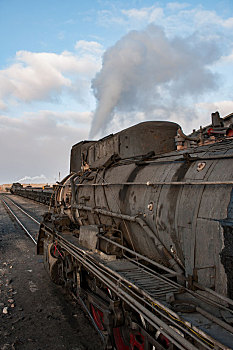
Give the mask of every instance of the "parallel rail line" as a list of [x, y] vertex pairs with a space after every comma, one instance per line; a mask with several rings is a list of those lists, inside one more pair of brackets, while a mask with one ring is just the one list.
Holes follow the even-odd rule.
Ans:
[[[16, 221], [24, 231], [28, 237], [32, 240], [34, 244], [37, 244], [37, 242], [33, 236], [22, 222], [17, 216], [15, 213], [7, 203], [4, 199], [7, 197], [3, 196], [4, 198], [1, 199], [3, 203], [7, 209], [14, 218]], [[7, 200], [8, 200], [21, 211], [24, 215], [28, 217], [34, 222], [38, 225], [40, 225], [40, 223], [23, 209], [15, 203], [11, 199], [7, 198]]]

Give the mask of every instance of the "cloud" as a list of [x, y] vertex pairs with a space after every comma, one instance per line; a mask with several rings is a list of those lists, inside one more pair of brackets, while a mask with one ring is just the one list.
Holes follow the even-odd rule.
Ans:
[[232, 17], [230, 18], [229, 18], [225, 20], [223, 20], [222, 25], [225, 27], [230, 29], [233, 28], [233, 17]]
[[122, 10], [122, 13], [131, 19], [133, 19], [139, 21], [146, 21], [147, 23], [151, 23], [156, 21], [156, 19], [161, 19], [163, 16], [164, 15], [163, 10], [162, 8], [154, 6], [146, 8], [146, 7], [139, 9], [134, 8], [129, 10]]
[[232, 17], [225, 19], [224, 19], [215, 12], [216, 11], [204, 10], [203, 8], [199, 7], [189, 11], [184, 11], [188, 14], [192, 14], [193, 15], [194, 23], [198, 26], [202, 26], [208, 24], [212, 24], [216, 26], [216, 25], [224, 27], [229, 28], [229, 29], [233, 27], [233, 19]]
[[103, 46], [99, 43], [95, 41], [90, 41], [80, 40], [78, 41], [77, 41], [75, 45], [75, 49], [82, 53], [83, 54], [93, 54], [98, 56], [100, 58], [104, 51], [103, 48]]
[[[125, 20], [122, 16], [118, 14], [118, 10], [116, 10], [116, 8], [111, 9], [113, 10], [101, 10], [97, 12], [97, 21], [98, 25], [102, 26], [106, 28], [108, 27], [112, 27], [114, 25], [121, 26], [125, 26], [126, 24]], [[96, 14], [95, 15], [96, 17]]]
[[167, 3], [166, 7], [170, 10], [173, 11], [175, 11], [183, 9], [188, 7], [191, 6], [187, 3], [171, 2], [172, 3]]
[[[49, 110], [41, 110], [36, 113], [34, 112], [25, 112], [24, 114], [24, 118], [22, 119], [31, 120], [39, 120], [37, 121], [43, 120], [41, 121], [50, 120], [55, 121], [56, 125], [67, 125], [76, 126], [76, 127], [90, 124], [92, 117], [93, 113], [89, 111], [83, 112], [70, 111], [68, 110], [64, 112], [53, 111]], [[51, 129], [46, 129], [43, 134], [47, 134], [50, 130]]]
[[225, 56], [222, 56], [219, 62], [220, 63], [233, 63], [233, 50], [230, 52], [231, 53]]
[[[28, 177], [32, 179], [43, 173], [49, 183], [54, 181], [60, 170], [64, 176], [69, 170], [69, 154], [72, 144], [87, 138], [89, 128], [92, 120], [91, 136], [102, 136], [119, 130], [140, 121], [149, 120], [171, 120], [180, 123], [186, 132], [200, 125], [209, 124], [209, 114], [217, 109], [224, 115], [231, 112], [233, 108], [230, 98], [230, 93], [226, 94], [226, 86], [231, 84], [229, 73], [233, 59], [233, 54], [227, 51], [232, 42], [233, 17], [222, 17], [214, 11], [208, 11], [199, 5], [195, 7], [185, 3], [172, 2], [162, 7], [155, 6], [127, 9], [121, 9], [109, 3], [110, 10], [100, 11], [92, 18], [93, 12], [88, 12], [88, 21], [97, 21], [99, 25], [111, 28], [110, 35], [118, 35], [127, 32], [116, 44], [108, 49], [103, 56], [103, 47], [98, 41], [102, 42], [103, 38], [91, 36], [93, 41], [80, 40], [76, 42], [74, 52], [66, 51], [59, 53], [18, 51], [9, 65], [0, 71], [0, 128], [1, 132], [0, 147], [5, 150], [7, 144], [7, 151], [2, 152], [1, 159], [2, 165], [0, 182], [14, 181]], [[70, 104], [93, 102], [93, 96], [90, 92], [93, 77], [92, 87], [98, 104], [95, 115], [89, 111], [81, 113], [71, 110]], [[219, 77], [216, 72], [226, 73], [222, 80], [219, 102], [209, 103], [214, 94], [209, 94], [216, 89]], [[65, 112], [52, 111], [46, 101], [60, 104], [61, 110], [69, 109]], [[25, 109], [35, 112], [23, 112], [20, 118], [13, 118], [17, 106], [17, 116]], [[142, 30], [149, 23], [159, 25], [164, 29], [154, 25]], [[66, 33], [59, 32], [61, 41]], [[129, 32], [132, 28], [139, 28]], [[221, 51], [222, 57], [219, 61]]]
[[197, 108], [201, 111], [203, 112], [207, 111], [209, 115], [213, 112], [218, 111], [219, 111], [221, 116], [225, 116], [229, 114], [233, 113], [233, 101], [231, 100], [226, 100], [222, 101], [218, 101], [210, 103], [208, 102], [204, 102], [197, 104]]
[[7, 105], [1, 100], [0, 101], [0, 110], [4, 111], [5, 110], [7, 109]]
[[[124, 21], [124, 26], [130, 29], [140, 29], [149, 24], [155, 24], [163, 27], [167, 35], [173, 37], [178, 34], [182, 36], [193, 33], [194, 31], [198, 31], [206, 36], [216, 34], [220, 35], [224, 32], [225, 36], [224, 40], [232, 36], [231, 30], [233, 27], [233, 17], [224, 18], [214, 10], [207, 10], [201, 5], [193, 6], [187, 3], [171, 2], [166, 4], [166, 6], [161, 7], [155, 6], [157, 5], [147, 7], [126, 9], [121, 9], [121, 14], [118, 14], [118, 21]], [[108, 14], [108, 23], [105, 19], [105, 24], [111, 25], [111, 18], [112, 14]]]
[[170, 119], [176, 110], [178, 115], [182, 110], [190, 110], [185, 104], [186, 99], [188, 105], [193, 104], [197, 98], [207, 91], [215, 89], [218, 76], [210, 70], [209, 66], [218, 60], [220, 56], [220, 52], [215, 42], [203, 39], [196, 35], [185, 38], [168, 38], [160, 27], [151, 25], [142, 31], [131, 31], [105, 52], [103, 59], [103, 65], [101, 70], [96, 76], [92, 83], [93, 90], [97, 100], [97, 108], [95, 112], [90, 133], [90, 137], [102, 134], [116, 113], [126, 113], [132, 111], [143, 112], [146, 118], [150, 119], [156, 115], [163, 119]]
[[63, 113], [45, 110], [34, 113], [25, 113], [20, 119], [16, 118], [11, 118], [4, 115], [0, 115], [0, 131], [1, 129], [0, 148], [5, 151], [7, 146], [7, 151], [2, 152], [1, 157], [1, 163], [5, 165], [1, 168], [0, 179], [0, 183], [14, 182], [27, 176], [33, 178], [42, 173], [45, 177], [44, 182], [53, 182], [58, 179], [58, 173], [61, 172], [62, 177], [69, 173], [69, 159], [71, 146], [76, 143], [87, 138], [92, 115], [91, 112], [82, 112], [68, 111]]
[[[89, 54], [85, 54], [88, 44], [87, 42], [78, 42], [76, 45], [80, 51], [78, 56], [66, 51], [59, 54], [45, 52], [37, 53], [26, 51], [17, 51], [13, 64], [7, 68], [0, 70], [0, 109], [5, 108], [6, 104], [10, 103], [14, 100], [21, 102], [30, 103], [33, 101], [50, 101], [57, 100], [65, 90], [69, 93], [75, 90], [77, 86], [88, 94], [90, 87], [90, 80], [100, 68], [101, 64], [100, 58], [101, 56], [101, 47], [98, 43], [92, 42], [89, 43]], [[90, 47], [95, 47], [95, 52], [90, 53]], [[78, 93], [76, 97], [78, 100]]]

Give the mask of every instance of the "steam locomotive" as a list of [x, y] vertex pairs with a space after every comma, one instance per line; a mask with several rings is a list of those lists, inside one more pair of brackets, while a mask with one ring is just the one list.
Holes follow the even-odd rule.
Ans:
[[54, 282], [65, 285], [85, 306], [103, 340], [105, 348], [121, 350], [128, 349], [233, 349], [233, 343], [233, 194], [233, 113], [222, 119], [217, 112], [212, 114], [212, 124], [186, 136], [178, 124], [170, 122], [153, 121], [141, 123], [97, 141], [83, 141], [71, 147], [70, 174], [56, 186], [53, 209], [46, 213], [40, 227], [37, 249], [37, 254], [43, 254], [46, 268]]

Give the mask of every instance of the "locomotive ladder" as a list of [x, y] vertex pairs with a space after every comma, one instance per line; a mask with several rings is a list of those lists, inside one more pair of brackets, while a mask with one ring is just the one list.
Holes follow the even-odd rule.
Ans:
[[[105, 259], [98, 254], [87, 250], [79, 245], [78, 238], [70, 234], [66, 233], [62, 234], [53, 230], [43, 224], [40, 228], [49, 234], [53, 234], [57, 243], [63, 249], [76, 259], [90, 272], [123, 301], [139, 314], [149, 324], [156, 329], [161, 331], [178, 349], [184, 349], [193, 350], [198, 348], [207, 349], [222, 349], [227, 350], [232, 349], [233, 339], [233, 329], [229, 324], [214, 316], [216, 313], [211, 314], [206, 310], [202, 310], [203, 302], [203, 296], [188, 290], [177, 283], [162, 275], [151, 270], [151, 272], [145, 267], [137, 265], [137, 261], [133, 262], [126, 259], [109, 261]], [[174, 312], [169, 304], [166, 300], [169, 295], [179, 295], [184, 296], [190, 293], [197, 307], [193, 313]], [[204, 301], [216, 310], [226, 309], [232, 312], [225, 304], [225, 308], [220, 302], [214, 301], [207, 297]], [[196, 345], [193, 345], [193, 340]], [[197, 310], [203, 311], [202, 313]]]

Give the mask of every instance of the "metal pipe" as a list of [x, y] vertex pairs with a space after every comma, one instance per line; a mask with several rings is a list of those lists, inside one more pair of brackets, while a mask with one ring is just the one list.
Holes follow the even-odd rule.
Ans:
[[196, 142], [200, 139], [197, 137], [191, 137], [184, 134], [181, 128], [180, 127], [177, 131], [178, 135], [183, 138], [190, 141], [196, 141]]
[[[94, 263], [95, 264], [97, 263], [95, 259], [88, 252], [84, 251], [58, 234], [57, 233], [58, 238], [64, 242], [64, 244], [74, 251], [78, 251], [76, 252], [85, 256], [85, 261], [90, 260], [90, 263]], [[117, 278], [117, 281], [124, 282], [125, 282], [127, 286], [130, 282], [131, 285], [131, 282], [124, 277], [120, 275], [119, 274], [118, 272], [113, 270], [106, 265], [104, 263], [104, 265], [100, 262], [98, 262], [98, 268], [100, 268], [106, 270], [105, 273], [107, 273], [113, 277]], [[179, 319], [179, 318], [178, 314], [177, 314], [166, 306], [162, 304], [157, 300], [156, 301], [157, 305], [158, 305], [176, 318]], [[178, 289], [182, 288], [183, 290], [183, 287], [172, 281], [168, 280], [162, 276], [154, 276], [157, 278], [161, 280], [165, 280], [171, 285], [169, 286], [177, 287]], [[155, 301], [151, 296], [139, 288], [138, 286], [134, 285], [134, 288], [138, 291], [143, 293], [143, 294], [148, 300]]]
[[215, 296], [224, 301], [228, 303], [229, 304], [233, 305], [233, 300], [230, 299], [224, 296], [219, 294], [211, 289], [203, 286], [196, 282], [193, 282], [193, 285], [202, 290], [204, 290]]
[[95, 208], [90, 207], [78, 204], [78, 205], [74, 206], [79, 210], [83, 210], [98, 213], [107, 216], [109, 216], [117, 218], [128, 221], [132, 222], [136, 222], [136, 216], [131, 216], [123, 214], [113, 212], [109, 211], [103, 209]]
[[[153, 157], [149, 160], [143, 160], [143, 161], [132, 159], [127, 158], [123, 158], [116, 164], [120, 164], [123, 163], [124, 165], [124, 161], [138, 162], [140, 163], [142, 162], [146, 164], [157, 163], [165, 163], [169, 162], [186, 161], [183, 156], [181, 159], [180, 156], [185, 155], [185, 154], [191, 156], [187, 159], [192, 162], [196, 161], [209, 160], [222, 159], [226, 159], [233, 158], [233, 154], [225, 155], [225, 154], [213, 156], [203, 157], [196, 156], [192, 157], [191, 155], [195, 155], [197, 152], [198, 154], [202, 151], [198, 148], [199, 152], [194, 150], [193, 150], [189, 153], [190, 152], [183, 153], [180, 151], [170, 154], [160, 154]], [[180, 157], [178, 158], [173, 160], [169, 160], [170, 157]], [[167, 161], [166, 158], [167, 158], [169, 159]], [[165, 159], [165, 160], [161, 160], [161, 159]]]
[[70, 178], [71, 190], [72, 195], [71, 198], [71, 208], [73, 208], [73, 206], [76, 202], [75, 188], [74, 179], [77, 175], [78, 174], [73, 174]]
[[[229, 328], [227, 324], [204, 310], [198, 308], [196, 311], [202, 313], [203, 315], [224, 328], [231, 333], [233, 328], [229, 325]], [[214, 344], [218, 346], [223, 349], [228, 349], [230, 348], [224, 346], [216, 340], [207, 334], [206, 334], [199, 329], [193, 325], [193, 329], [203, 337], [206, 337], [209, 341], [214, 342]], [[119, 279], [127, 284], [130, 283], [126, 279], [121, 277], [116, 274], [116, 279], [117, 277], [119, 282]], [[111, 271], [107, 266], [100, 264], [102, 268], [107, 269], [108, 272], [109, 270], [109, 273], [114, 273], [114, 271]], [[148, 294], [143, 291], [142, 291], [144, 296], [150, 300], [151, 298]], [[65, 242], [66, 245], [68, 243], [72, 248], [73, 244], [66, 241], [65, 241], [63, 237], [59, 237]], [[161, 307], [166, 310], [166, 306], [163, 305], [158, 302], [160, 301], [156, 301], [157, 304]], [[85, 254], [85, 262], [87, 262], [88, 257], [89, 259], [93, 258]], [[167, 310], [168, 313], [173, 314], [172, 310]], [[175, 318], [179, 319], [179, 315], [174, 315]], [[136, 290], [139, 290], [138, 287], [134, 286]], [[130, 293], [134, 293], [136, 295], [133, 291], [132, 289]], [[117, 290], [119, 291], [119, 283], [118, 286]], [[187, 321], [187, 326], [189, 327], [188, 323]], [[76, 248], [77, 249], [78, 248], [74, 246], [74, 248]], [[186, 324], [186, 321], [183, 322]], [[91, 261], [88, 263], [92, 263]]]
[[[104, 268], [110, 271], [110, 273], [115, 272], [113, 271], [112, 271], [104, 265], [93, 267], [93, 262], [96, 266], [96, 262], [94, 259], [79, 248], [75, 246], [71, 243], [65, 240], [62, 236], [58, 235], [57, 235], [64, 243], [66, 247], [68, 243], [68, 251], [69, 249], [69, 245], [71, 246], [70, 251], [74, 255], [85, 264], [86, 262], [89, 266], [91, 264], [95, 271], [93, 273], [97, 272], [101, 273], [100, 278], [99, 276], [100, 280], [102, 275], [105, 279], [106, 277], [99, 270]], [[194, 326], [193, 325], [193, 330], [217, 346], [222, 349], [229, 350], [231, 350], [226, 346], [225, 346], [221, 343], [220, 343], [215, 339], [208, 335], [198, 328]], [[117, 289], [114, 291], [117, 295], [119, 291], [119, 288], [121, 288], [121, 281], [123, 281], [127, 283], [129, 283], [129, 282], [120, 276], [117, 277], [121, 279], [120, 284], [118, 279], [116, 284], [113, 285], [116, 286], [117, 284]], [[148, 298], [152, 300], [150, 296], [143, 292], [143, 293], [147, 299]], [[162, 305], [157, 301], [156, 302], [157, 304], [162, 306], [162, 308], [166, 309], [166, 306]], [[190, 327], [189, 322], [187, 322], [187, 325], [185, 320], [183, 320], [185, 324], [189, 327]], [[132, 292], [136, 297], [138, 296], [134, 293], [132, 289], [130, 289], [131, 294]], [[82, 253], [85, 257], [80, 257], [78, 254]], [[71, 249], [74, 249], [79, 251], [80, 252], [76, 253]], [[179, 315], [175, 315], [176, 318], [179, 319]], [[173, 312], [170, 310], [167, 311], [172, 314]], [[89, 261], [88, 263], [88, 259], [95, 261]], [[208, 349], [212, 349], [212, 347], [208, 347]], [[183, 331], [187, 332], [188, 331], [183, 329]], [[111, 274], [110, 277], [114, 277]], [[153, 319], [149, 321], [153, 322]], [[199, 341], [201, 340], [199, 339], [195, 339]], [[208, 346], [206, 345], [202, 344], [206, 347]], [[138, 289], [135, 285], [136, 290]], [[106, 274], [108, 274], [109, 275], [110, 274], [106, 272]], [[191, 336], [190, 332], [188, 332]], [[102, 281], [105, 283], [107, 282]], [[128, 304], [131, 306], [133, 305]], [[126, 288], [128, 288], [127, 285]], [[132, 299], [135, 300], [135, 298]], [[141, 299], [139, 296], [138, 297]], [[157, 311], [160, 313], [158, 310]]]
[[128, 221], [138, 223], [142, 228], [154, 242], [156, 246], [156, 248], [163, 254], [161, 255], [165, 254], [171, 267], [180, 275], [184, 274], [181, 268], [175, 260], [168, 251], [162, 244], [156, 236], [155, 234], [146, 223], [145, 221], [140, 218], [139, 217], [126, 215], [112, 212], [101, 209], [93, 208], [86, 206], [80, 205], [76, 205], [75, 207], [80, 210], [84, 210], [101, 214], [107, 216], [118, 218]]
[[105, 343], [105, 338], [103, 334], [98, 327], [95, 322], [90, 312], [85, 304], [83, 300], [80, 296], [76, 297], [72, 292], [73, 297], [79, 301], [83, 307], [90, 319], [96, 330], [100, 336], [102, 341]]
[[76, 186], [80, 187], [84, 186], [85, 187], [94, 187], [102, 186], [100, 187], [107, 186], [150, 186], [169, 185], [173, 185], [177, 186], [184, 185], [233, 185], [233, 181], [229, 180], [230, 181], [192, 181], [186, 180], [188, 181], [178, 181], [152, 182], [149, 181], [145, 183], [134, 182], [116, 183], [103, 183], [83, 184], [76, 184]]
[[136, 217], [136, 221], [144, 230], [148, 235], [149, 237], [153, 238], [157, 248], [163, 253], [164, 253], [168, 260], [171, 267], [177, 272], [181, 275], [184, 272], [175, 260], [171, 255], [167, 249], [166, 249], [155, 235], [154, 233], [146, 223], [145, 221], [138, 217]]
[[99, 234], [98, 237], [105, 240], [106, 241], [110, 242], [111, 244], [115, 245], [128, 252], [142, 259], [159, 268], [164, 270], [165, 271], [174, 275], [175, 275], [179, 274], [173, 270], [170, 269], [148, 258], [126, 247], [112, 240], [107, 238], [102, 235]]
[[197, 306], [196, 309], [197, 313], [198, 312], [208, 319], [219, 325], [224, 328], [228, 331], [233, 334], [233, 327], [225, 322], [218, 318], [201, 308]]
[[[181, 345], [185, 346], [185, 349], [193, 349], [191, 350], [198, 349], [191, 344], [185, 338], [181, 337], [177, 332], [171, 333], [171, 327], [165, 323], [153, 313], [147, 309], [136, 300], [135, 297], [131, 297], [128, 293], [124, 291], [119, 283], [115, 283], [98, 270], [99, 267], [94, 267], [92, 262], [88, 262], [88, 255], [81, 257], [70, 248], [66, 243], [70, 243], [63, 239], [63, 237], [59, 237], [65, 242], [63, 244], [65, 245], [67, 250], [77, 258], [86, 266], [88, 270], [97, 275], [100, 280], [107, 285], [119, 296], [129, 305], [137, 312], [140, 312], [146, 320], [155, 327], [161, 327], [163, 330], [163, 332], [169, 340], [171, 340], [173, 344], [179, 347], [179, 349], [183, 349]], [[204, 337], [216, 345], [220, 348], [226, 350], [231, 350], [226, 346], [225, 346], [202, 331], [194, 326], [193, 329], [203, 337]], [[182, 341], [179, 344], [173, 339]], [[212, 347], [205, 345], [208, 349], [212, 349]], [[200, 338], [196, 338], [200, 343]]]
[[215, 301], [209, 297], [201, 294], [197, 292], [193, 292], [192, 290], [185, 288], [185, 291], [193, 296], [193, 297], [198, 298], [205, 302], [207, 304], [217, 306], [215, 307], [220, 308], [229, 312], [232, 314], [233, 314], [233, 310], [223, 305], [218, 302]]
[[70, 253], [78, 258], [78, 260], [81, 260], [86, 267], [94, 273], [101, 280], [106, 284], [118, 295], [126, 302], [137, 312], [142, 313], [144, 318], [146, 318], [153, 326], [157, 328], [158, 326], [164, 330], [164, 332], [168, 338], [170, 340], [177, 346], [182, 349], [181, 345], [185, 345], [185, 349], [192, 350], [196, 350], [196, 347], [194, 346], [188, 341], [181, 336], [164, 322], [158, 318], [155, 314], [148, 310], [128, 294], [122, 290], [122, 288], [118, 285], [117, 285], [107, 277], [105, 276], [88, 262], [85, 258], [80, 257], [67, 246], [66, 247], [67, 251], [70, 251]]

